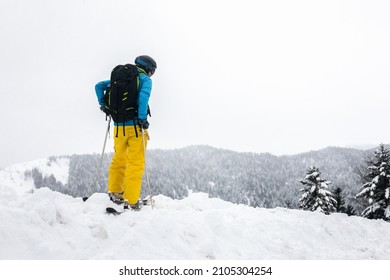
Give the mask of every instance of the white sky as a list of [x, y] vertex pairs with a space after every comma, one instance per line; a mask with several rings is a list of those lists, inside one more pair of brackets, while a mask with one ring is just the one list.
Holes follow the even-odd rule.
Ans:
[[[0, 143], [0, 167], [19, 162], [55, 155], [101, 152], [106, 128], [105, 118], [98, 107], [93, 86], [99, 81], [109, 78], [110, 70], [118, 64], [132, 62], [137, 55], [148, 54], [157, 60], [158, 69], [153, 79], [153, 91], [150, 103], [152, 110], [150, 148], [177, 148], [194, 144], [206, 144], [238, 151], [269, 152], [275, 154], [291, 154], [332, 146], [341, 146], [390, 143], [389, 115], [390, 87], [390, 1], [329, 0], [325, 1], [195, 0], [186, 1], [174, 0], [157, 1], [109, 0], [0, 0], [0, 97], [1, 134]], [[106, 151], [112, 151], [112, 137]]]

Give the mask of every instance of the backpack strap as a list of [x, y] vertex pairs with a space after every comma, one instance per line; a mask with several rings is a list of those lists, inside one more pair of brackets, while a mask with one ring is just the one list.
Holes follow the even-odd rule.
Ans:
[[[114, 137], [118, 137], [119, 129], [119, 122], [118, 125], [116, 127], [116, 136]], [[123, 122], [122, 124], [123, 132], [124, 137], [125, 135], [125, 122]]]
[[133, 119], [133, 124], [134, 128], [135, 136], [136, 137], [138, 138], [137, 125], [135, 121], [135, 116]]

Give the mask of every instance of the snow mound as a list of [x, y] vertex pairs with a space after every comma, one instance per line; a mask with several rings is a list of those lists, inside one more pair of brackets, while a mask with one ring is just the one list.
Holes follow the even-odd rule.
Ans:
[[220, 260], [235, 259], [275, 259], [279, 260], [304, 259], [390, 259], [390, 224], [382, 221], [376, 221], [339, 214], [326, 215], [319, 213], [280, 208], [272, 209], [252, 208], [248, 206], [234, 204], [214, 198], [209, 198], [207, 194], [193, 193], [187, 198], [180, 200], [174, 200], [161, 195], [155, 196], [156, 204], [154, 209], [146, 205], [140, 212], [127, 212], [118, 216], [105, 214], [105, 207], [111, 204], [106, 194], [96, 193], [85, 202], [80, 198], [75, 198], [44, 188], [24, 193], [18, 192], [2, 184], [0, 188], [0, 259], [139, 259], [143, 260], [160, 259], [216, 259]]

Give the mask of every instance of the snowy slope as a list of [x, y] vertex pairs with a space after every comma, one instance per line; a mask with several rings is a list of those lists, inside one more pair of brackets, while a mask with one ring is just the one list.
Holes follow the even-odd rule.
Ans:
[[5, 168], [0, 171], [0, 185], [5, 185], [15, 187], [14, 190], [20, 192], [31, 190], [34, 186], [33, 181], [25, 179], [25, 171], [30, 171], [34, 168], [36, 168], [41, 172], [43, 176], [47, 176], [54, 175], [57, 181], [66, 184], [68, 180], [69, 168], [69, 157], [57, 157], [55, 161], [48, 159], [41, 159], [33, 161], [16, 164]]
[[156, 208], [145, 207], [139, 212], [129, 212], [119, 216], [111, 216], [104, 213], [105, 207], [110, 203], [106, 194], [97, 193], [84, 203], [81, 199], [64, 195], [45, 188], [32, 191], [30, 183], [23, 181], [15, 166], [12, 173], [9, 169], [0, 171], [0, 259], [201, 259], [275, 259], [279, 260], [306, 259], [390, 259], [390, 223], [369, 220], [357, 217], [349, 217], [343, 214], [334, 214], [327, 216], [323, 214], [282, 208], [270, 209], [253, 208], [234, 204], [209, 197], [205, 194], [195, 193], [182, 200], [174, 200], [160, 195], [156, 197]]

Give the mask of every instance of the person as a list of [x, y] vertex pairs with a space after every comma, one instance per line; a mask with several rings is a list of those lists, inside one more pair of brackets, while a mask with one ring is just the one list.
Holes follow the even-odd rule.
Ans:
[[[141, 192], [142, 178], [145, 166], [145, 154], [147, 143], [149, 139], [148, 129], [149, 123], [147, 118], [149, 110], [148, 104], [152, 88], [152, 82], [151, 77], [155, 72], [157, 65], [154, 59], [146, 55], [136, 57], [135, 62], [138, 72], [138, 115], [135, 119], [128, 120], [123, 123], [114, 123], [118, 131], [118, 126], [123, 126], [123, 133], [118, 133], [114, 139], [114, 154], [109, 168], [108, 181], [108, 193], [112, 201], [118, 204], [123, 203], [125, 208], [129, 207], [133, 210], [140, 210], [139, 200]], [[105, 80], [96, 84], [95, 89], [98, 100], [101, 110], [105, 112], [104, 93], [110, 85], [110, 80]], [[136, 133], [138, 128], [141, 133]]]

